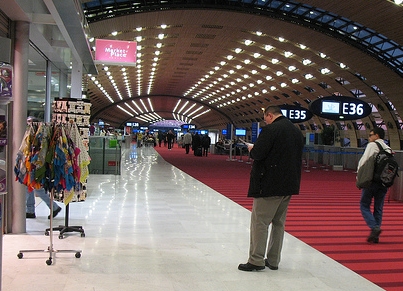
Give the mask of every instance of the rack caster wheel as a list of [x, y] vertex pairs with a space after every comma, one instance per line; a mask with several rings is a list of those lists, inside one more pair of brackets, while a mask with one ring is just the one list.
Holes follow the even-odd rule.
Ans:
[[81, 237], [85, 237], [85, 233], [81, 233]]
[[81, 257], [81, 253], [79, 252], [78, 251], [75, 255], [76, 258], [80, 258]]
[[17, 257], [20, 259], [24, 258], [23, 257], [23, 252], [22, 254], [21, 252], [17, 254]]
[[46, 264], [49, 265], [53, 264], [52, 263], [52, 259], [50, 257], [47, 261], [46, 259]]
[[63, 239], [65, 237], [63, 235], [59, 235], [58, 237], [59, 239]]
[[45, 236], [49, 236], [50, 232], [49, 234], [49, 231], [45, 231]]

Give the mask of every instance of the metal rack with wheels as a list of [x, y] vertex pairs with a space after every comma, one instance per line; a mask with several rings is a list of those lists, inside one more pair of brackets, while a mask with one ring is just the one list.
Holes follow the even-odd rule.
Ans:
[[40, 249], [32, 250], [19, 250], [19, 252], [17, 255], [18, 258], [22, 260], [24, 253], [41, 252], [49, 253], [49, 257], [46, 261], [46, 265], [51, 265], [53, 261], [54, 255], [56, 253], [75, 253], [75, 258], [80, 258], [81, 256], [82, 250], [57, 250], [53, 248], [53, 229], [52, 225], [53, 221], [53, 193], [53, 189], [52, 192], [50, 196], [51, 203], [50, 212], [50, 226], [49, 231], [50, 243], [47, 249], [43, 249], [39, 250]]

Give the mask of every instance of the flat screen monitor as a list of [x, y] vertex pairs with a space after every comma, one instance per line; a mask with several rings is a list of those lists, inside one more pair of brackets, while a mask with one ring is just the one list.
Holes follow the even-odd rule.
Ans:
[[339, 114], [340, 112], [340, 104], [339, 102], [331, 101], [323, 101], [322, 104], [322, 113]]
[[246, 129], [242, 129], [238, 128], [236, 129], [235, 130], [235, 135], [238, 136], [246, 136]]

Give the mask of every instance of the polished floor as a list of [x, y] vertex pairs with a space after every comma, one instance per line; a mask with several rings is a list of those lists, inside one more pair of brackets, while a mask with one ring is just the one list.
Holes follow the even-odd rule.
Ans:
[[[138, 149], [133, 147], [122, 152], [122, 175], [91, 175], [88, 180], [88, 196], [85, 202], [71, 203], [69, 225], [82, 225], [85, 231], [85, 238], [78, 233], [70, 233], [60, 240], [58, 231], [53, 232], [52, 237], [54, 252], [51, 265], [45, 264], [49, 257], [50, 236], [45, 236], [44, 231], [49, 225], [47, 205], [38, 202], [36, 209], [37, 219], [27, 219], [27, 234], [8, 234], [3, 236], [3, 259], [2, 290], [9, 291], [85, 291], [135, 290], [140, 291], [180, 291], [293, 290], [316, 290], [325, 291], [348, 290], [384, 290], [293, 237], [287, 234], [284, 243], [282, 260], [277, 271], [266, 269], [259, 272], [244, 272], [237, 270], [238, 264], [246, 262], [248, 253], [250, 212], [166, 162], [150, 147]], [[54, 219], [54, 225], [64, 224], [64, 210]], [[22, 259], [16, 258], [20, 250], [38, 250], [38, 252], [25, 252]], [[81, 258], [75, 258], [75, 251], [81, 251]]]

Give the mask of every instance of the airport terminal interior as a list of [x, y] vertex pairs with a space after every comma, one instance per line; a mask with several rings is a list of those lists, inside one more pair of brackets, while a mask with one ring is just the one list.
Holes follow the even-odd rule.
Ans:
[[[49, 244], [49, 237], [43, 234], [48, 225], [49, 208], [42, 202], [36, 206], [37, 219], [27, 219], [27, 234], [5, 235], [3, 249], [3, 290], [95, 290], [99, 291], [108, 290], [220, 290], [318, 290], [322, 291], [345, 290], [385, 290], [291, 235], [286, 234], [281, 264], [276, 272], [267, 268], [260, 272], [242, 272], [237, 269], [238, 264], [246, 262], [249, 244], [250, 211], [163, 160], [153, 147], [137, 148], [134, 143], [130, 149], [126, 149], [122, 156], [122, 175], [90, 175], [88, 182], [88, 196], [85, 202], [70, 203], [70, 224], [83, 226], [85, 237], [81, 237], [79, 233], [67, 233], [64, 239], [57, 239], [59, 232], [55, 231], [53, 244], [56, 251], [74, 250], [70, 253], [55, 253], [53, 264], [49, 266], [45, 263], [50, 254], [44, 252]], [[53, 220], [56, 225], [64, 223], [64, 211]], [[22, 250], [37, 250], [37, 252], [24, 252], [21, 260], [16, 255]], [[75, 257], [76, 251], [82, 251], [80, 259]], [[184, 149], [179, 152], [185, 156]]]
[[[32, 290], [245, 290], [403, 290], [403, 219], [400, 214], [403, 210], [403, 36], [401, 32], [402, 0], [304, 1], [274, 0], [177, 0], [155, 1], [116, 0], [0, 0], [0, 191], [2, 234], [1, 242], [0, 289], [9, 291]], [[305, 139], [301, 193], [294, 198], [289, 209], [280, 269], [241, 273], [236, 266], [247, 261], [251, 200], [246, 197], [251, 161], [244, 142], [255, 142], [263, 125], [263, 110], [270, 105], [277, 105], [302, 133]], [[35, 218], [27, 218], [25, 187], [16, 177], [26, 135], [29, 119], [34, 125], [57, 128], [77, 127], [76, 140], [82, 152], [89, 155], [88, 177], [79, 182], [74, 197], [62, 194], [56, 202], [63, 210], [48, 220], [49, 209], [42, 199], [35, 197]], [[360, 192], [355, 186], [357, 164], [368, 143], [370, 131], [377, 127], [385, 129], [385, 140], [402, 166], [395, 183], [388, 191], [382, 235], [378, 244], [365, 243], [369, 231], [362, 218], [359, 207]], [[208, 158], [184, 153], [182, 138], [187, 131], [210, 136], [211, 140]], [[158, 133], [165, 133], [174, 131], [175, 142], [173, 149], [158, 145]], [[59, 231], [70, 226], [66, 233]]]

